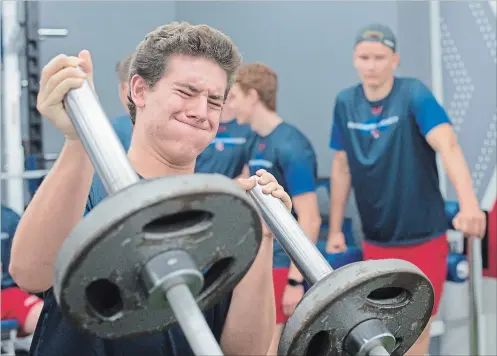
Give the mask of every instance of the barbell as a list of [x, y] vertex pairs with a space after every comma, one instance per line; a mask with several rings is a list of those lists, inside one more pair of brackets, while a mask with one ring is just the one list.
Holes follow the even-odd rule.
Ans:
[[113, 339], [160, 331], [179, 323], [195, 355], [222, 355], [222, 351], [200, 311], [210, 308], [234, 288], [248, 270], [256, 257], [261, 242], [262, 228], [259, 217], [260, 213], [276, 238], [312, 287], [299, 304], [284, 328], [279, 347], [279, 355], [317, 354], [321, 351], [326, 355], [344, 354], [371, 355], [403, 354], [416, 340], [429, 320], [434, 298], [432, 286], [424, 274], [409, 262], [397, 260], [367, 261], [352, 264], [334, 271], [300, 228], [297, 222], [277, 198], [263, 194], [259, 184], [247, 194], [228, 177], [201, 174], [141, 180], [132, 167], [93, 90], [86, 81], [81, 88], [71, 90], [64, 100], [65, 107], [87, 153], [109, 196], [88, 213], [66, 239], [58, 253], [54, 273], [54, 293], [62, 311], [73, 325], [103, 338]]

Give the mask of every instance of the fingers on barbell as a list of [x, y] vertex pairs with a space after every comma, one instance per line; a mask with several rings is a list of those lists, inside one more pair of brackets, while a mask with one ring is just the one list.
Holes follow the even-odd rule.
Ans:
[[66, 94], [72, 89], [80, 88], [84, 82], [84, 78], [79, 78], [72, 77], [64, 79], [52, 92], [50, 92], [44, 102], [40, 103], [41, 112], [45, 104], [50, 105], [54, 103], [61, 102]]
[[83, 72], [75, 67], [65, 67], [51, 76], [48, 80], [44, 89], [44, 91], [48, 96], [63, 82], [68, 79], [76, 79], [82, 82], [86, 78], [87, 74]]
[[41, 73], [40, 83], [40, 87], [43, 88], [47, 82], [54, 74], [58, 72], [62, 69], [68, 67], [76, 67], [80, 65], [84, 59], [72, 56], [68, 56], [64, 54], [60, 54], [53, 58], [43, 69]]
[[259, 184], [261, 185], [265, 185], [271, 182], [276, 182], [276, 178], [270, 173], [264, 170], [258, 170], [256, 173], [256, 174], [259, 178], [258, 179]]
[[266, 184], [264, 184], [264, 185], [259, 182], [261, 185], [262, 192], [265, 194], [272, 194], [272, 192], [278, 189], [280, 189], [281, 186], [275, 181], [271, 181]]
[[271, 192], [272, 196], [281, 200], [289, 210], [290, 209], [292, 208], [292, 202], [290, 196], [284, 190], [281, 186], [279, 186], [280, 188], [275, 190]]

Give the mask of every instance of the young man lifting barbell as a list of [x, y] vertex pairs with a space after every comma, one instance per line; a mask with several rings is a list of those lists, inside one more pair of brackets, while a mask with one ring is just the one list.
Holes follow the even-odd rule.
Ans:
[[[63, 99], [70, 89], [80, 87], [85, 79], [93, 82], [92, 60], [88, 51], [82, 51], [78, 57], [60, 55], [51, 60], [43, 70], [37, 108], [67, 137], [64, 146], [52, 170], [38, 190], [22, 218], [14, 240], [10, 270], [15, 280], [23, 289], [33, 292], [45, 292], [45, 305], [34, 337], [31, 351], [31, 355], [85, 356], [130, 355], [193, 355], [182, 331], [178, 328], [123, 340], [106, 340], [81, 332], [70, 325], [62, 314], [51, 289], [54, 261], [61, 244], [84, 214], [105, 197], [102, 191], [93, 189], [92, 180], [94, 169], [64, 109]], [[186, 23], [173, 23], [151, 31], [138, 46], [130, 70], [130, 114], [134, 124], [134, 131], [128, 157], [137, 173], [144, 178], [193, 173], [196, 158], [215, 136], [224, 102], [241, 62], [241, 56], [232, 41], [224, 34], [205, 25], [193, 26]], [[226, 355], [261, 355], [267, 352], [274, 329], [274, 301], [271, 270], [272, 264], [273, 238], [266, 228], [258, 254], [249, 271], [232, 292], [213, 308], [204, 312], [204, 316]], [[260, 169], [256, 176], [265, 193], [281, 199], [290, 210], [292, 201], [272, 175]], [[238, 180], [246, 191], [256, 185], [256, 178]], [[257, 313], [251, 308], [247, 305], [257, 305]], [[84, 69], [84, 74], [77, 70], [78, 65]]]

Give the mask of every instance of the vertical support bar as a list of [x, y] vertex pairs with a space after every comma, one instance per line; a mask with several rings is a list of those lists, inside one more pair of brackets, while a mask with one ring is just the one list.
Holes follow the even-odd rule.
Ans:
[[[439, 104], [442, 105], [444, 100], [443, 81], [442, 52], [440, 10], [440, 1], [430, 1], [429, 5], [430, 7], [430, 39], [431, 61], [431, 71], [432, 91]], [[447, 179], [444, 167], [438, 154], [437, 155], [437, 164], [439, 176], [439, 184], [441, 193], [445, 200], [447, 199]]]
[[483, 316], [483, 277], [481, 239], [474, 237], [468, 238], [469, 250], [469, 262], [470, 266], [469, 287], [469, 298], [470, 336], [470, 354], [476, 356], [486, 355], [485, 348], [485, 328]]
[[17, 177], [9, 179], [6, 183], [7, 190], [6, 195], [7, 197], [6, 202], [10, 208], [22, 215], [24, 208], [24, 184], [22, 174], [24, 171], [24, 153], [22, 144], [21, 129], [20, 107], [21, 93], [21, 79], [18, 46], [18, 41], [20, 32], [20, 28], [18, 20], [18, 9], [19, 3], [16, 1], [6, 0], [2, 2], [2, 15], [3, 69], [2, 83], [3, 93], [3, 111], [4, 133], [3, 137], [6, 151], [5, 160], [7, 173]]

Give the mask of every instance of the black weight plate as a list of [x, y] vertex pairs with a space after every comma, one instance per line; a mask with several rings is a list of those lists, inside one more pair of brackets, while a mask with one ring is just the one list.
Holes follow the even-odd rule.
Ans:
[[262, 230], [260, 218], [251, 200], [243, 189], [229, 178], [218, 175], [195, 174], [194, 175], [167, 177], [142, 181], [108, 197], [95, 207], [76, 227], [62, 245], [57, 257], [54, 276], [54, 293], [62, 311], [73, 325], [103, 338], [112, 339], [160, 331], [176, 323], [170, 308], [154, 309], [146, 299], [146, 291], [139, 278], [142, 266], [154, 256], [166, 251], [180, 249], [188, 251], [201, 271], [209, 269], [205, 277], [204, 288], [196, 298], [200, 308], [204, 310], [214, 305], [233, 289], [247, 271], [255, 258], [261, 242]]
[[343, 342], [348, 333], [357, 325], [363, 321], [376, 318], [382, 320], [390, 332], [395, 336], [397, 343], [392, 355], [404, 355], [417, 339], [430, 319], [434, 301], [434, 293], [431, 283], [415, 265], [403, 260], [386, 259], [359, 262], [347, 265], [331, 273], [314, 285], [305, 295], [284, 327], [279, 345], [278, 354], [288, 356], [313, 355], [328, 356], [349, 355], [343, 348]]

